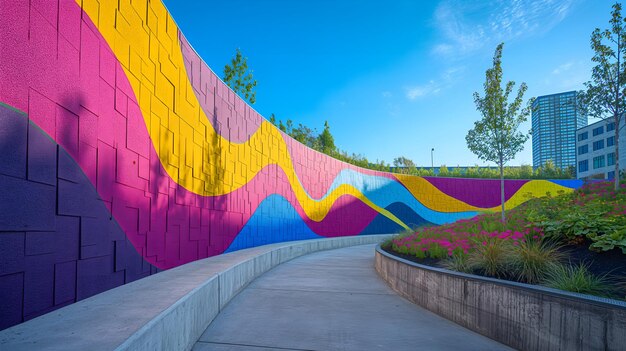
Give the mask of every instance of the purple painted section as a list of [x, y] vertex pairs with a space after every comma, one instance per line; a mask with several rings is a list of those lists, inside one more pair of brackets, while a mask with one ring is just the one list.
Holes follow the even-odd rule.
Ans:
[[[23, 321], [22, 309], [23, 301], [24, 273], [13, 273], [15, 274], [0, 275], [0, 317], [0, 330], [4, 329], [11, 326], [19, 323]], [[6, 235], [2, 232], [2, 236]]]
[[101, 200], [93, 185], [74, 160], [48, 136], [36, 126], [29, 123], [25, 115], [0, 104], [0, 155], [5, 155], [5, 163], [0, 168], [0, 192], [2, 196], [0, 203], [0, 259], [0, 330], [98, 293], [146, 276], [157, 271], [154, 267], [147, 263], [135, 249], [109, 211], [105, 202]]
[[[500, 180], [492, 179], [465, 179], [451, 178], [429, 177], [423, 177], [428, 181], [444, 193], [468, 204], [473, 206], [485, 208], [497, 206], [501, 204], [500, 197]], [[529, 180], [505, 180], [505, 198], [507, 200], [517, 192]]]

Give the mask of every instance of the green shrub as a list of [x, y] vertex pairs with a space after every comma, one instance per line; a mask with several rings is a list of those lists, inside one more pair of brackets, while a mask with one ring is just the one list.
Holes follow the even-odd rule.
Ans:
[[612, 295], [613, 287], [610, 280], [606, 275], [598, 276], [593, 275], [588, 269], [588, 265], [583, 264], [577, 265], [555, 265], [549, 270], [542, 285], [552, 288], [573, 292], [585, 294], [610, 297]]
[[385, 249], [388, 249], [392, 247], [392, 243], [393, 237], [392, 237], [385, 240], [381, 243], [381, 247]]
[[510, 264], [512, 273], [520, 280], [531, 284], [535, 284], [542, 280], [548, 271], [555, 265], [559, 264], [560, 261], [564, 259], [565, 254], [561, 252], [556, 244], [547, 241], [527, 240], [525, 242], [521, 242], [514, 249], [510, 258]]
[[438, 259], [444, 259], [448, 257], [448, 250], [440, 245], [435, 243], [436, 244], [431, 244], [428, 250], [428, 254], [431, 258]]
[[473, 269], [468, 262], [468, 255], [459, 252], [455, 252], [454, 254], [447, 259], [443, 261], [443, 267], [447, 269], [465, 273], [473, 273]]
[[509, 257], [511, 250], [512, 244], [508, 241], [491, 238], [491, 239], [478, 246], [468, 254], [467, 263], [474, 270], [482, 271], [485, 275], [493, 277], [502, 277], [507, 273], [509, 266]]
[[623, 228], [616, 230], [609, 234], [599, 235], [591, 234], [587, 236], [595, 243], [590, 245], [590, 249], [598, 251], [607, 251], [611, 250], [615, 248], [619, 248], [626, 255], [626, 228]]

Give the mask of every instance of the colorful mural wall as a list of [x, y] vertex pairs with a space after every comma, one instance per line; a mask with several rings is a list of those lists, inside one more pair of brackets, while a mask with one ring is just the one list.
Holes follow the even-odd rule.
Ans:
[[[499, 199], [498, 181], [411, 177], [360, 169], [306, 148], [274, 127], [224, 85], [190, 47], [161, 1], [29, 0], [0, 1], [0, 117], [0, 328], [5, 328], [98, 293], [166, 269], [225, 252], [276, 242], [313, 238], [393, 232], [424, 223], [442, 224], [473, 216], [478, 212], [497, 210]], [[578, 187], [577, 181], [507, 181], [506, 188], [507, 207], [513, 207], [526, 200], [528, 193], [537, 196]]]

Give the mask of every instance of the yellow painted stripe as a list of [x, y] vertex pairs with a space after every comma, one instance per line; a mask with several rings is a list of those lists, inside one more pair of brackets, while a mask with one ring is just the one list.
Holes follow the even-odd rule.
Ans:
[[198, 102], [186, 72], [178, 36], [178, 28], [161, 1], [132, 1], [112, 1], [76, 0], [98, 28], [121, 64], [136, 96], [153, 144], [163, 167], [170, 177], [187, 190], [202, 196], [215, 196], [227, 194], [245, 185], [266, 165], [276, 164], [283, 169], [298, 201], [310, 219], [320, 221], [325, 217], [335, 200], [343, 194], [350, 194], [403, 227], [408, 227], [389, 212], [375, 205], [355, 188], [347, 185], [338, 188], [325, 198], [318, 201], [309, 197], [297, 178], [288, 149], [279, 131], [267, 121], [263, 121], [259, 129], [244, 143], [230, 142], [216, 132]]
[[[485, 208], [473, 206], [446, 194], [425, 179], [421, 177], [412, 176], [400, 174], [395, 174], [396, 178], [406, 187], [417, 200], [427, 207], [435, 211], [448, 213], [453, 212], [475, 211], [492, 212], [496, 212], [500, 210], [500, 206]], [[560, 191], [567, 193], [574, 190], [546, 180], [531, 180], [526, 183], [510, 198], [505, 203], [505, 209], [511, 209], [517, 206], [531, 198], [545, 196], [548, 191], [554, 196]]]

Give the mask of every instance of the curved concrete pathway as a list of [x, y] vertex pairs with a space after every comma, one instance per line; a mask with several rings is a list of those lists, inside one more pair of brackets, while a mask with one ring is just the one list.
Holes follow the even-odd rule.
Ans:
[[394, 293], [377, 275], [373, 267], [374, 245], [364, 245], [315, 253], [292, 260], [279, 266], [259, 277], [230, 302], [206, 330], [195, 345], [193, 350], [232, 350], [236, 351], [283, 350], [461, 350], [510, 350], [506, 346], [461, 327], [413, 304]]

